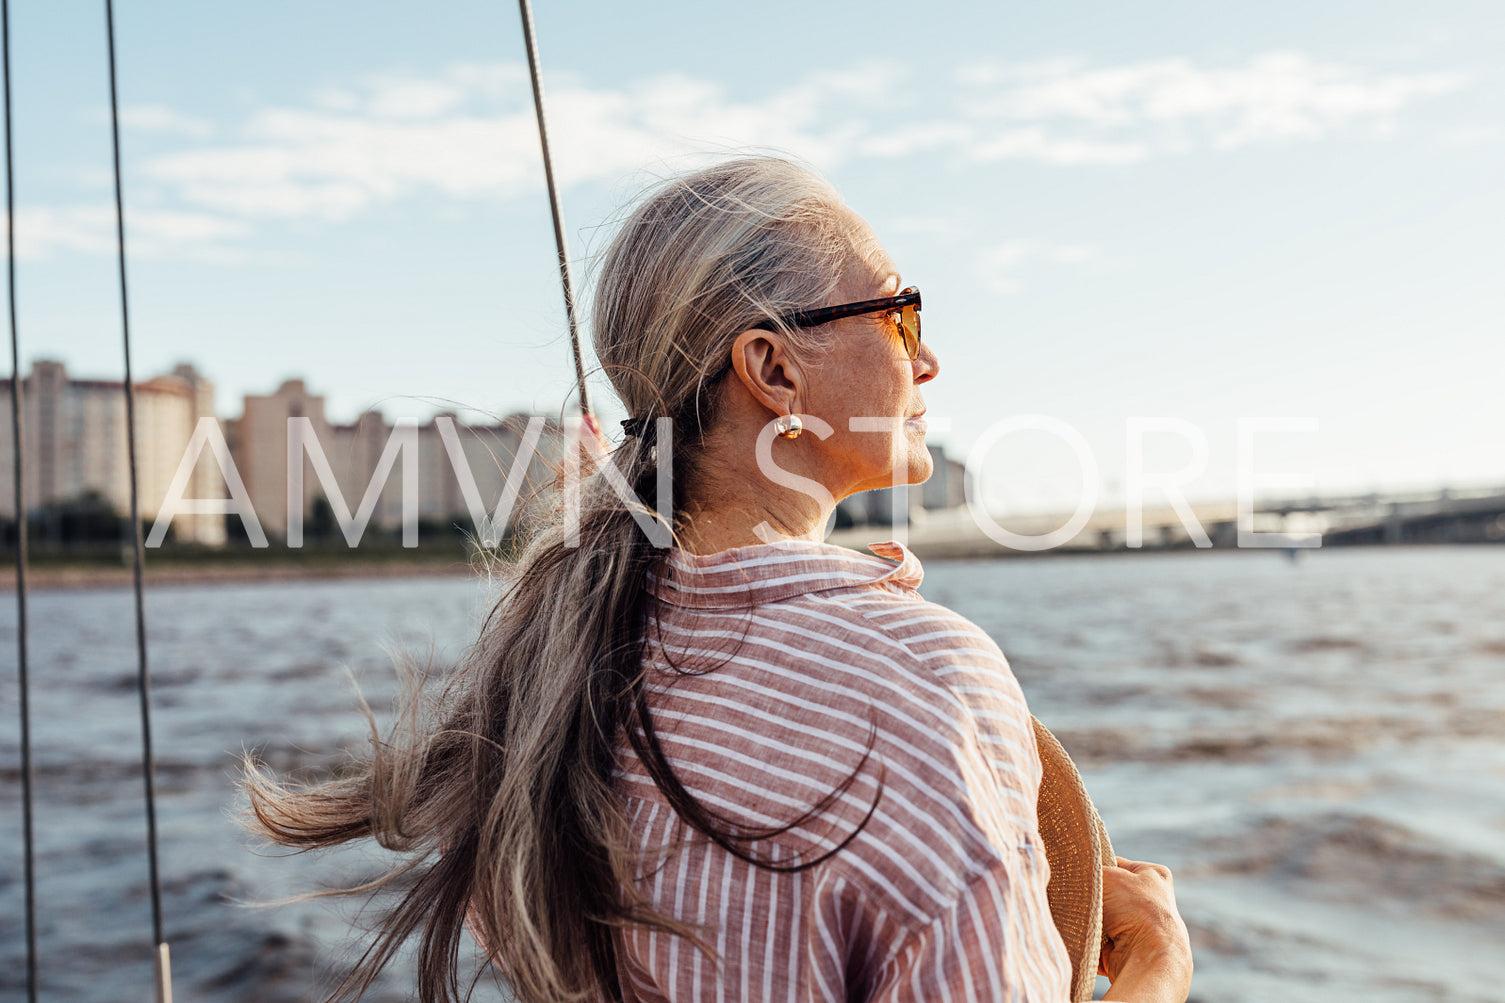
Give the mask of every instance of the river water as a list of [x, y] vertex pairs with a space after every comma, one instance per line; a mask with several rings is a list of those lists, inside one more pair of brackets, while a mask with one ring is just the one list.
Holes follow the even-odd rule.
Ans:
[[[1504, 999], [1505, 923], [1505, 548], [1318, 550], [1293, 563], [1270, 551], [927, 562], [923, 594], [976, 620], [1006, 651], [1034, 709], [1076, 757], [1121, 854], [1171, 865], [1197, 958], [1196, 1001], [1480, 1001]], [[381, 860], [364, 851], [273, 859], [255, 854], [232, 820], [236, 754], [254, 747], [277, 769], [328, 768], [367, 740], [349, 679], [352, 673], [380, 717], [398, 689], [393, 652], [446, 664], [472, 639], [488, 599], [485, 584], [464, 578], [161, 586], [148, 593], [165, 912], [178, 999], [211, 1003], [313, 1000], [359, 941], [357, 908], [328, 899], [263, 909], [243, 905], [373, 875]], [[31, 609], [42, 999], [94, 1002], [151, 998], [150, 916], [139, 766], [133, 614], [128, 590], [35, 592]], [[19, 1000], [24, 989], [14, 603], [0, 606], [0, 997]], [[367, 998], [409, 999], [409, 986], [399, 970]], [[501, 998], [484, 983], [475, 999]]]

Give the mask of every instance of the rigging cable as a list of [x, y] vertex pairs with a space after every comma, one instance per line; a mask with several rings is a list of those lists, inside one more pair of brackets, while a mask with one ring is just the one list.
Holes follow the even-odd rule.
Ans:
[[172, 995], [169, 952], [164, 933], [159, 871], [150, 706], [150, 676], [148, 672], [143, 580], [144, 550], [139, 510], [134, 386], [132, 381], [119, 120], [113, 8], [112, 0], [105, 0], [110, 89], [110, 101], [119, 279], [124, 361], [124, 372], [130, 499], [130, 518], [133, 547], [133, 571], [138, 667], [138, 677], [142, 730], [142, 756], [154, 944], [155, 948], [157, 1003], [171, 1003]]
[[23, 427], [19, 362], [14, 234], [14, 199], [10, 73], [9, 0], [0, 0], [0, 47], [3, 51], [5, 156], [6, 183], [6, 234], [8, 301], [12, 366], [10, 383], [14, 473], [14, 504], [16, 535], [16, 584], [20, 739], [25, 887], [24, 891], [27, 997], [29, 1003], [36, 1003], [38, 991], [38, 967], [35, 899], [35, 869], [33, 816], [33, 769], [31, 757], [28, 654], [27, 518], [24, 503]]
[[586, 385], [584, 364], [577, 322], [572, 279], [561, 206], [553, 170], [547, 130], [542, 87], [530, 0], [518, 0], [530, 75], [547, 188], [550, 203], [568, 326], [572, 347], [581, 414], [590, 415]]

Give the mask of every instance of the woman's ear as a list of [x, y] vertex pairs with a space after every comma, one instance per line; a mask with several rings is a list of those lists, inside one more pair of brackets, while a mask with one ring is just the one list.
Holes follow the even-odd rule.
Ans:
[[749, 329], [738, 335], [733, 344], [731, 360], [734, 374], [753, 398], [776, 415], [798, 413], [804, 389], [804, 374], [781, 334], [763, 329]]

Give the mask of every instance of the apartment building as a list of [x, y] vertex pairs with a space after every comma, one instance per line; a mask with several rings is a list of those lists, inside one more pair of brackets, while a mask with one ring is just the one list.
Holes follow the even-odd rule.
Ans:
[[[289, 473], [301, 467], [300, 499], [305, 524], [320, 496], [329, 501], [338, 518], [343, 513], [355, 519], [374, 482], [378, 485], [368, 524], [389, 529], [402, 525], [405, 488], [412, 495], [414, 519], [455, 521], [470, 530], [474, 525], [472, 505], [492, 516], [520, 452], [517, 514], [552, 483], [559, 449], [557, 424], [520, 413], [484, 423], [466, 423], [453, 413], [439, 414], [420, 424], [415, 420], [391, 424], [379, 413], [369, 410], [347, 425], [328, 421], [323, 396], [312, 393], [302, 379], [289, 379], [268, 395], [246, 396], [241, 417], [226, 424], [230, 450], [261, 527], [268, 536], [286, 538], [289, 528]], [[531, 421], [535, 426], [536, 448], [525, 446]]]
[[[329, 501], [337, 519], [348, 513], [353, 534], [371, 484], [378, 485], [364, 528], [396, 529], [403, 525], [405, 493], [415, 520], [452, 521], [471, 529], [477, 512], [493, 515], [519, 455], [515, 518], [552, 483], [560, 450], [558, 424], [521, 414], [469, 425], [453, 414], [390, 423], [378, 412], [368, 411], [347, 425], [327, 420], [323, 396], [311, 392], [302, 379], [289, 379], [270, 394], [245, 396], [240, 417], [221, 421], [214, 413], [214, 384], [185, 363], [169, 373], [135, 384], [140, 512], [149, 525], [157, 520], [186, 456], [193, 470], [173, 498], [231, 503], [241, 487], [260, 536], [286, 541], [289, 528], [289, 456], [303, 472], [295, 511], [307, 525], [318, 499]], [[38, 360], [22, 382], [26, 511], [95, 492], [122, 514], [130, 510], [124, 385], [117, 381], [73, 379], [60, 361]], [[170, 523], [175, 541], [223, 545], [239, 515], [188, 511], [174, 504]], [[0, 516], [14, 517], [12, 436], [0, 434]], [[189, 449], [201, 418], [215, 419], [191, 454]], [[0, 382], [0, 415], [9, 413], [10, 384]], [[214, 446], [223, 441], [228, 466], [222, 466]]]
[[[130, 505], [125, 389], [122, 381], [71, 378], [62, 362], [38, 359], [22, 382], [25, 482], [24, 507], [29, 511], [96, 491], [119, 513], [128, 513]], [[141, 518], [155, 519], [200, 417], [214, 416], [214, 384], [186, 363], [169, 372], [135, 384], [137, 466]], [[225, 541], [224, 519], [220, 515], [185, 513], [173, 520], [175, 538], [214, 546]], [[14, 518], [14, 442], [9, 430], [0, 435], [0, 516]], [[224, 497], [223, 481], [210, 456], [195, 466], [185, 496], [210, 499]], [[11, 414], [11, 388], [9, 380], [0, 382], [0, 417]]]

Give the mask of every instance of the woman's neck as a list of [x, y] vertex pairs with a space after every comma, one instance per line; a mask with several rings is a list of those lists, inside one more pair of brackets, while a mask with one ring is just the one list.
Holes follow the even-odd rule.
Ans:
[[714, 459], [718, 454], [708, 451], [693, 473], [685, 491], [677, 543], [683, 550], [699, 555], [787, 539], [823, 540], [834, 504], [769, 480], [754, 463], [738, 464]]

